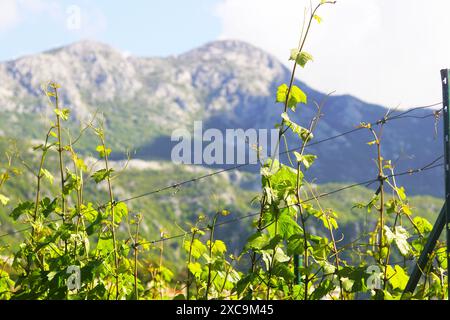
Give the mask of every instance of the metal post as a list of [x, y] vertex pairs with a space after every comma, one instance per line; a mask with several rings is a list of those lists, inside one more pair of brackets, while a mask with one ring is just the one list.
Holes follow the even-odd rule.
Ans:
[[302, 265], [302, 263], [299, 255], [297, 254], [295, 255], [294, 256], [294, 267], [295, 283], [296, 285], [300, 285], [301, 283], [301, 279], [300, 268]]
[[422, 275], [422, 273], [429, 260], [429, 254], [432, 253], [441, 234], [445, 223], [446, 213], [446, 205], [444, 204], [437, 219], [433, 228], [429, 236], [426, 244], [417, 262], [414, 266], [414, 268], [410, 276], [407, 284], [404, 291], [404, 294], [409, 293], [413, 293]]
[[441, 72], [443, 99], [444, 127], [444, 145], [445, 167], [445, 202], [430, 234], [426, 244], [412, 272], [405, 289], [404, 294], [409, 293], [413, 293], [420, 279], [422, 272], [429, 260], [429, 254], [431, 254], [435, 247], [437, 241], [445, 226], [447, 237], [447, 262], [448, 292], [448, 299], [450, 299], [450, 278], [449, 274], [450, 266], [450, 204], [450, 178], [450, 127], [449, 98], [450, 94], [449, 90], [450, 70], [444, 68]]
[[446, 209], [445, 224], [447, 239], [447, 261], [448, 295], [448, 299], [450, 299], [450, 276], [449, 272], [450, 264], [450, 201], [450, 124], [449, 101], [449, 69], [441, 69], [441, 74], [443, 93], [443, 103], [444, 125], [444, 139], [445, 161], [445, 204]]

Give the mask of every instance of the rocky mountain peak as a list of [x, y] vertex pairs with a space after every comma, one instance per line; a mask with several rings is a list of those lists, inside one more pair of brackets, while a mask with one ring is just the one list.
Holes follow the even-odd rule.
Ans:
[[107, 44], [98, 41], [90, 40], [86, 39], [52, 50], [47, 53], [59, 55], [57, 54], [63, 54], [81, 58], [85, 60], [89, 61], [89, 58], [94, 59], [95, 57], [116, 58], [125, 58], [128, 56], [122, 52]]

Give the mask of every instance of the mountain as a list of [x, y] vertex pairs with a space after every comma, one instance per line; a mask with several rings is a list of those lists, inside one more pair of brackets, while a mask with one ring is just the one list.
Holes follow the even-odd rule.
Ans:
[[[51, 79], [61, 84], [61, 101], [75, 116], [70, 130], [76, 130], [78, 121], [86, 121], [95, 110], [104, 113], [107, 138], [115, 151], [114, 158], [119, 161], [127, 149], [136, 150], [136, 157], [148, 160], [168, 160], [173, 144], [170, 140], [171, 132], [178, 128], [192, 129], [194, 120], [203, 120], [205, 128], [243, 128], [270, 129], [280, 120], [281, 106], [275, 104], [274, 98], [277, 86], [289, 81], [290, 71], [273, 56], [247, 43], [229, 40], [213, 42], [180, 55], [163, 58], [146, 58], [130, 56], [101, 43], [84, 41], [35, 55], [0, 63], [0, 135], [42, 140], [48, 120], [44, 117], [52, 112], [40, 90], [41, 84]], [[309, 152], [317, 154], [318, 159], [308, 176], [318, 183], [363, 181], [374, 178], [378, 174], [374, 164], [375, 148], [366, 144], [373, 139], [368, 132], [362, 131], [309, 148]], [[441, 132], [435, 133], [434, 118], [420, 119], [416, 118], [430, 113], [430, 110], [417, 110], [412, 117], [393, 121], [386, 125], [383, 132], [383, 153], [387, 159], [398, 160], [396, 170], [400, 171], [426, 164], [443, 153]], [[384, 107], [367, 103], [348, 95], [333, 95], [327, 99], [321, 120], [315, 133], [315, 139], [320, 140], [354, 128], [361, 122], [372, 122], [382, 118], [387, 111]], [[398, 178], [411, 194], [443, 195], [443, 171], [438, 168], [421, 174]], [[308, 94], [309, 104], [290, 117], [304, 125], [315, 115], [313, 101], [322, 101], [326, 95], [298, 81], [299, 86]], [[87, 153], [92, 152], [96, 145], [89, 136], [78, 145]], [[246, 170], [255, 171], [258, 166], [249, 166]], [[289, 147], [295, 147], [294, 140], [289, 139]]]

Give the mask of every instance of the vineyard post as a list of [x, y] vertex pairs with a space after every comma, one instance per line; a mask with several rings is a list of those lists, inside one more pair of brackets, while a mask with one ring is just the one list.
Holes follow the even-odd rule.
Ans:
[[447, 240], [447, 269], [448, 291], [448, 299], [450, 299], [450, 276], [449, 272], [450, 268], [450, 207], [450, 141], [450, 119], [449, 106], [450, 102], [449, 97], [450, 97], [449, 86], [449, 69], [441, 69], [441, 75], [443, 91], [443, 103], [444, 125], [444, 129], [445, 171], [445, 205], [444, 203], [446, 213], [445, 220], [445, 224]]
[[[445, 225], [447, 237], [447, 246], [446, 250], [447, 254], [447, 272], [448, 284], [450, 284], [449, 270], [450, 270], [450, 208], [450, 195], [450, 115], [449, 108], [450, 102], [449, 81], [450, 69], [442, 69], [441, 73], [443, 100], [444, 128], [444, 138], [445, 174], [445, 201], [443, 206], [432, 230], [429, 236], [426, 244], [412, 272], [405, 289], [404, 293], [413, 293], [419, 281], [423, 271], [429, 259], [429, 256], [434, 249], [438, 239], [442, 233]], [[448, 287], [448, 299], [450, 299], [450, 285]]]

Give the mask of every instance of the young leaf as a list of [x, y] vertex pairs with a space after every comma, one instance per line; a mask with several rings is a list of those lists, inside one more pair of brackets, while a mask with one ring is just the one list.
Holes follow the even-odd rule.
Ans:
[[307, 97], [305, 93], [297, 86], [293, 85], [291, 89], [289, 102], [288, 105], [291, 108], [299, 103], [307, 104]]
[[202, 269], [201, 264], [197, 262], [193, 263], [192, 262], [188, 264], [188, 268], [191, 273], [195, 276], [199, 275], [202, 271]]
[[278, 87], [276, 95], [276, 102], [279, 103], [285, 103], [287, 95], [288, 87], [286, 84], [283, 84]]
[[283, 250], [279, 247], [277, 247], [275, 252], [274, 259], [276, 261], [281, 263], [286, 262], [290, 260], [290, 257], [285, 254]]
[[303, 164], [306, 170], [309, 169], [317, 157], [318, 156], [312, 155], [301, 155], [300, 153], [296, 152], [294, 152], [297, 162], [299, 162]]
[[52, 174], [47, 170], [43, 168], [41, 171], [41, 174], [47, 179], [50, 184], [53, 184], [54, 180], [54, 178]]
[[63, 121], [67, 121], [70, 115], [70, 110], [68, 109], [56, 109], [58, 108], [54, 109], [55, 114], [60, 117]]
[[405, 288], [409, 278], [407, 274], [405, 272], [403, 268], [396, 264], [394, 268], [391, 267], [393, 266], [388, 265], [387, 268], [387, 277], [392, 286], [394, 290], [399, 289], [403, 291]]
[[399, 187], [401, 188], [397, 188], [395, 189], [397, 193], [401, 200], [405, 200], [406, 198], [405, 190], [404, 187]]
[[51, 213], [55, 211], [57, 207], [57, 198], [51, 200], [47, 197], [43, 199], [42, 199], [40, 203], [42, 214], [45, 216], [43, 217], [48, 217]]
[[299, 233], [292, 236], [288, 239], [287, 244], [287, 254], [290, 255], [296, 254], [300, 255], [304, 254], [305, 248], [305, 244], [304, 235]]
[[[212, 252], [215, 253], [222, 254], [226, 252], [227, 250], [226, 246], [224, 242], [220, 240], [215, 240], [213, 243], [212, 248]], [[206, 246], [209, 247], [210, 245], [210, 243], [208, 239]]]
[[197, 259], [204, 253], [205, 253], [207, 249], [205, 245], [199, 240], [198, 239], [194, 239], [191, 247], [191, 241], [186, 240], [184, 243], [184, 248], [187, 253], [191, 252], [192, 257], [196, 258]]
[[354, 284], [354, 281], [348, 278], [344, 277], [343, 277], [340, 279], [342, 284], [342, 288], [347, 292], [351, 292], [352, 288]]
[[102, 145], [100, 145], [96, 147], [96, 151], [99, 153], [99, 157], [102, 158], [103, 158], [106, 156], [104, 155], [109, 156], [111, 152], [111, 149], [110, 148], [106, 148]]
[[302, 127], [291, 121], [287, 113], [282, 113], [282, 115], [281, 116], [289, 128], [296, 134], [304, 141], [306, 142], [312, 139], [313, 138], [313, 134], [307, 129]]
[[290, 60], [292, 60], [296, 61], [296, 63], [302, 67], [304, 67], [307, 63], [309, 61], [313, 61], [313, 59], [312, 55], [304, 51], [300, 52], [296, 49], [292, 49], [291, 51]]
[[105, 170], [107, 169], [102, 169], [95, 172], [91, 177], [96, 181], [94, 182], [99, 183], [104, 180], [110, 177], [112, 172], [114, 171], [113, 169]]
[[0, 194], [0, 203], [4, 206], [6, 206], [8, 203], [10, 199], [2, 194]]
[[[293, 85], [290, 90], [288, 103], [288, 107], [294, 111], [295, 111], [296, 107], [299, 103], [307, 104], [307, 97], [305, 93], [297, 86]], [[276, 102], [282, 103], [286, 103], [287, 96], [289, 89], [289, 87], [285, 84], [283, 84], [278, 87], [276, 97]]]
[[431, 223], [427, 220], [425, 218], [419, 217], [414, 217], [413, 221], [418, 230], [423, 234], [427, 234], [427, 233], [431, 232], [431, 231], [433, 227]]
[[318, 15], [314, 15], [313, 18], [320, 24], [321, 23], [323, 19], [319, 16]]
[[384, 226], [385, 233], [388, 243], [392, 243], [394, 241], [401, 254], [406, 257], [411, 251], [411, 247], [407, 240], [409, 236], [408, 232], [401, 226], [396, 226], [395, 228], [395, 232], [390, 231], [392, 230], [387, 226]]
[[34, 208], [34, 203], [29, 201], [27, 201], [19, 204], [10, 214], [10, 215], [14, 220], [18, 220], [19, 217], [24, 214], [30, 214]]
[[112, 215], [111, 207], [115, 207], [114, 208], [114, 213], [115, 213], [114, 217], [114, 221], [116, 224], [120, 223], [123, 217], [127, 215], [128, 215], [128, 209], [126, 204], [122, 202], [118, 202], [112, 205], [110, 203], [106, 208], [105, 213], [106, 217], [111, 216], [113, 216]]
[[270, 240], [269, 236], [260, 232], [256, 232], [258, 233], [253, 234], [248, 240], [246, 244], [246, 248], [251, 249], [261, 250], [269, 244]]

